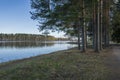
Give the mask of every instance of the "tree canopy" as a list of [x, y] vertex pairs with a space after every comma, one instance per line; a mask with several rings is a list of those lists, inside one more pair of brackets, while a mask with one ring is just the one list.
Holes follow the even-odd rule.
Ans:
[[[120, 41], [119, 28], [120, 30], [119, 24], [120, 18], [119, 20], [120, 14], [120, 8], [119, 3], [120, 5], [120, 0], [119, 0], [113, 4], [114, 1], [110, 0], [31, 0], [31, 6], [34, 10], [31, 12], [32, 16], [32, 19], [40, 21], [39, 22], [39, 30], [51, 29], [52, 30], [61, 30], [67, 33], [67, 34], [74, 35], [78, 37], [78, 44], [80, 48], [80, 37], [82, 37], [82, 48], [85, 52], [86, 48], [87, 42], [87, 36], [88, 34], [92, 35], [93, 41], [93, 45], [95, 49], [95, 50], [99, 51], [103, 47], [102, 45], [104, 42], [104, 46], [108, 46], [110, 41], [110, 37], [112, 37], [112, 40], [116, 42], [118, 42]], [[117, 7], [110, 8], [115, 5]], [[112, 20], [113, 24], [109, 24]], [[111, 31], [110, 26], [112, 26], [112, 30]], [[113, 15], [113, 17], [109, 16], [112, 15]], [[109, 34], [112, 33], [112, 35]]]

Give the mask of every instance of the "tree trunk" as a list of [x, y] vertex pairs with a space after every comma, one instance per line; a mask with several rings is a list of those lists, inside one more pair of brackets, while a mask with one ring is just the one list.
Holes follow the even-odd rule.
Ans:
[[109, 0], [104, 0], [104, 46], [105, 48], [109, 46]]
[[97, 20], [96, 33], [96, 50], [94, 51], [99, 52], [100, 52], [100, 0], [98, 0], [97, 5], [97, 15], [96, 13]]
[[96, 16], [96, 5], [94, 1], [95, 0], [92, 1], [93, 7], [93, 47], [95, 51], [96, 49], [96, 22], [97, 24], [96, 19], [97, 21]]
[[106, 29], [107, 27], [106, 32], [107, 30], [106, 34], [107, 32], [106, 37], [106, 46], [109, 47], [109, 42], [110, 34], [109, 33], [110, 29], [109, 20], [110, 20], [109, 16], [109, 12], [110, 8], [109, 9], [110, 5], [109, 7], [110, 1], [111, 0], [106, 0], [107, 7], [106, 5], [107, 9], [106, 7], [106, 21], [107, 19], [106, 24], [107, 25]]
[[81, 49], [80, 44], [80, 34], [81, 30], [80, 21], [77, 23], [80, 23], [76, 26], [78, 26], [78, 49], [80, 50]]
[[102, 41], [102, 36], [103, 30], [102, 32], [103, 22], [103, 0], [100, 0], [100, 50], [102, 50], [102, 43], [103, 39]]
[[94, 2], [94, 0], [93, 1], [93, 11], [94, 9], [93, 14], [93, 22], [94, 26], [92, 27], [94, 27], [93, 31], [94, 41], [93, 39], [94, 44], [94, 48], [95, 52], [100, 52], [100, 3], [99, 2], [101, 1]]
[[82, 8], [83, 6], [82, 15], [83, 19], [82, 17], [83, 20], [82, 25], [82, 52], [85, 52], [86, 50], [86, 43], [87, 45], [86, 38], [86, 32], [85, 19], [85, 5], [84, 0], [82, 0]]

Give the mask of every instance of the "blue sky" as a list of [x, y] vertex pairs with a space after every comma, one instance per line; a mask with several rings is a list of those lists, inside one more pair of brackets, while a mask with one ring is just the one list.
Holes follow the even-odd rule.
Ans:
[[[0, 0], [0, 33], [25, 33], [36, 34], [40, 34], [37, 28], [39, 27], [35, 25], [38, 25], [37, 21], [33, 20], [29, 17], [31, 17], [31, 14], [28, 12], [31, 11], [30, 2], [30, 0]], [[56, 33], [52, 33], [50, 34], [58, 37], [63, 36], [63, 33], [58, 34], [57, 31]]]

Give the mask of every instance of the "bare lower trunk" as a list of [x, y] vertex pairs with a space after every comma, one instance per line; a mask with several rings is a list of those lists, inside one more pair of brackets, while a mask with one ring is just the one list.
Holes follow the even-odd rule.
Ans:
[[107, 34], [106, 39], [106, 46], [109, 47], [109, 44], [110, 32], [109, 33], [110, 29], [109, 20], [110, 20], [109, 16], [109, 12], [110, 8], [109, 10], [110, 5], [109, 7], [110, 1], [111, 0], [106, 0], [107, 2], [107, 9], [106, 16], [107, 20], [106, 18], [107, 22], [106, 20], [107, 24], [106, 22], [107, 26], [106, 29], [107, 27], [106, 31], [107, 29], [107, 33], [106, 36]]
[[109, 46], [109, 0], [104, 0], [104, 44], [105, 48]]
[[93, 47], [95, 51], [96, 49], [96, 6], [94, 0], [93, 2]]
[[85, 52], [86, 50], [86, 43], [87, 45], [86, 38], [86, 32], [85, 19], [85, 9], [84, 0], [82, 1], [83, 3], [82, 2], [83, 9], [82, 14], [83, 18], [82, 27], [82, 51]]
[[98, 0], [97, 5], [97, 11], [96, 18], [97, 16], [97, 21], [96, 34], [96, 50], [94, 51], [99, 52], [100, 52], [100, 4]]
[[79, 20], [78, 31], [78, 49], [80, 50], [81, 47], [79, 46], [81, 45], [80, 40], [80, 31], [81, 33], [80, 29], [81, 31], [80, 26], [80, 22]]
[[103, 21], [103, 0], [100, 0], [100, 50], [102, 50], [102, 40], [103, 42], [102, 37], [102, 33]]

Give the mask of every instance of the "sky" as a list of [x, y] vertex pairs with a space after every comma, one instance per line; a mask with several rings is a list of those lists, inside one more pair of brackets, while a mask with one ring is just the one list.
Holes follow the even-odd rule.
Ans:
[[[22, 33], [37, 34], [41, 34], [37, 28], [38, 28], [38, 22], [34, 20], [31, 19], [31, 13], [30, 15], [31, 7], [30, 0], [0, 0], [0, 33]], [[58, 32], [53, 33], [49, 34], [52, 35], [56, 37], [63, 37], [64, 33], [59, 33], [58, 35]]]

